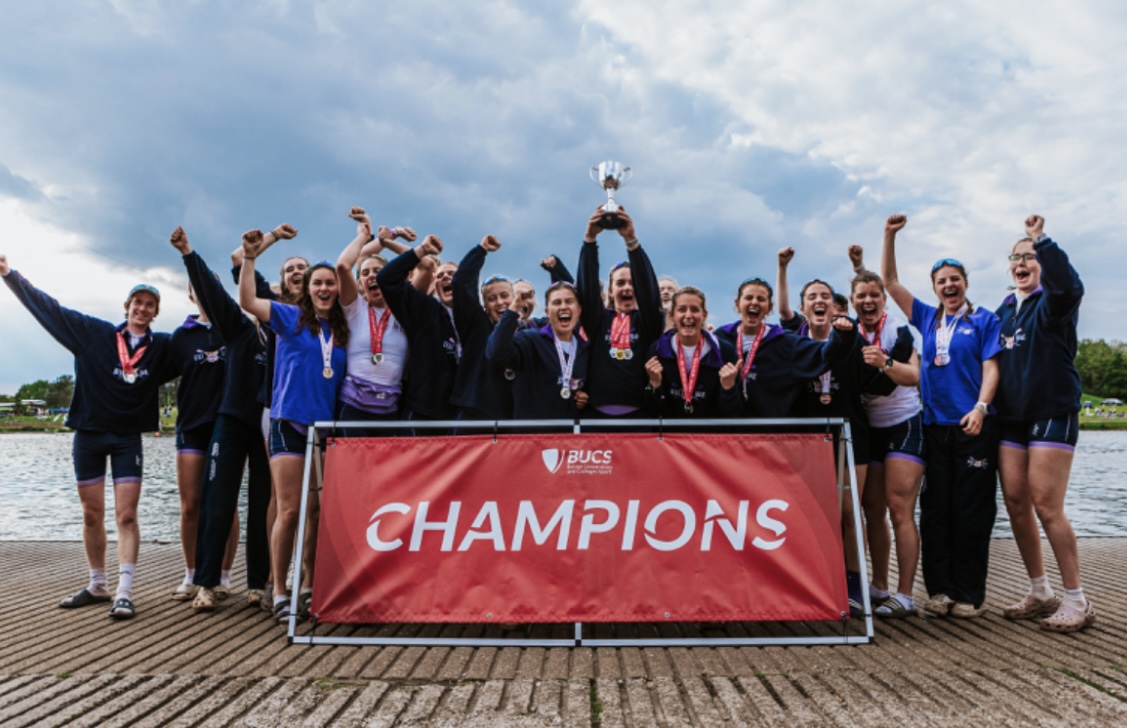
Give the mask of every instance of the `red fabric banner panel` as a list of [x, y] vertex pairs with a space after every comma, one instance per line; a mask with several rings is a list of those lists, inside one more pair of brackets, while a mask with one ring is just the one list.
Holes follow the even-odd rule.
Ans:
[[754, 435], [669, 434], [584, 434], [416, 438], [339, 438], [328, 441], [312, 607], [321, 623], [440, 622], [577, 622], [835, 620], [848, 610], [832, 444], [820, 434]]

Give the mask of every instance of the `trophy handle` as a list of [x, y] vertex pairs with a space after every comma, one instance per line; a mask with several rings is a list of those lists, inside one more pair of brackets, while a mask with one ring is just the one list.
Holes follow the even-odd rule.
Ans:
[[630, 167], [623, 168], [621, 178], [619, 182], [620, 186], [624, 184], [630, 180], [632, 176], [632, 168]]
[[589, 177], [594, 181], [601, 184], [602, 180], [598, 177], [599, 171], [599, 165], [592, 165], [589, 171]]

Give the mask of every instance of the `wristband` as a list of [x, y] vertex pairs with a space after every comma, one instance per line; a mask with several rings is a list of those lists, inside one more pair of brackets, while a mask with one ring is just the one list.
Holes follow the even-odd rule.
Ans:
[[979, 410], [983, 415], [989, 415], [989, 404], [983, 401], [978, 401], [975, 406], [975, 409]]

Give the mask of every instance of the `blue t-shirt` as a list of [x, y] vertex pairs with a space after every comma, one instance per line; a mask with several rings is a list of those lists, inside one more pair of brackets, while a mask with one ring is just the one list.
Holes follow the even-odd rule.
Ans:
[[[914, 298], [910, 323], [919, 330], [923, 338], [920, 384], [924, 410], [923, 424], [956, 425], [977, 403], [982, 382], [982, 363], [996, 356], [1000, 351], [1000, 321], [994, 313], [982, 308], [977, 309], [956, 325], [949, 349], [950, 362], [943, 366], [936, 366], [937, 308]], [[943, 324], [948, 324], [952, 317], [944, 313]]]
[[[347, 358], [346, 350], [334, 342], [331, 357], [333, 375], [330, 379], [323, 376], [324, 366], [319, 338], [297, 322], [301, 311], [297, 306], [273, 301], [271, 305], [270, 327], [277, 333], [272, 404], [270, 412], [271, 419], [283, 419], [308, 426], [314, 422], [332, 420], [338, 392], [345, 373]], [[320, 319], [322, 336], [329, 336], [330, 331], [327, 320]]]

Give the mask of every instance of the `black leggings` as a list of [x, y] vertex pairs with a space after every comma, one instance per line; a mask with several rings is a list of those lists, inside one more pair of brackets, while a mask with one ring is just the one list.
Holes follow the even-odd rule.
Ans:
[[263, 589], [269, 578], [270, 568], [269, 542], [266, 523], [271, 491], [271, 477], [263, 437], [259, 426], [248, 424], [232, 416], [219, 414], [208, 448], [206, 470], [202, 489], [196, 555], [197, 566], [194, 584], [212, 588], [219, 584], [223, 558], [231, 525], [237, 513], [237, 503], [245, 463], [249, 464], [247, 521], [245, 550], [247, 585], [248, 589]]
[[928, 596], [945, 594], [956, 601], [980, 606], [985, 600], [990, 541], [996, 514], [997, 477], [998, 427], [995, 417], [986, 417], [980, 434], [975, 437], [966, 435], [959, 426], [928, 425], [924, 426], [926, 459], [925, 480], [920, 496], [921, 565]]

